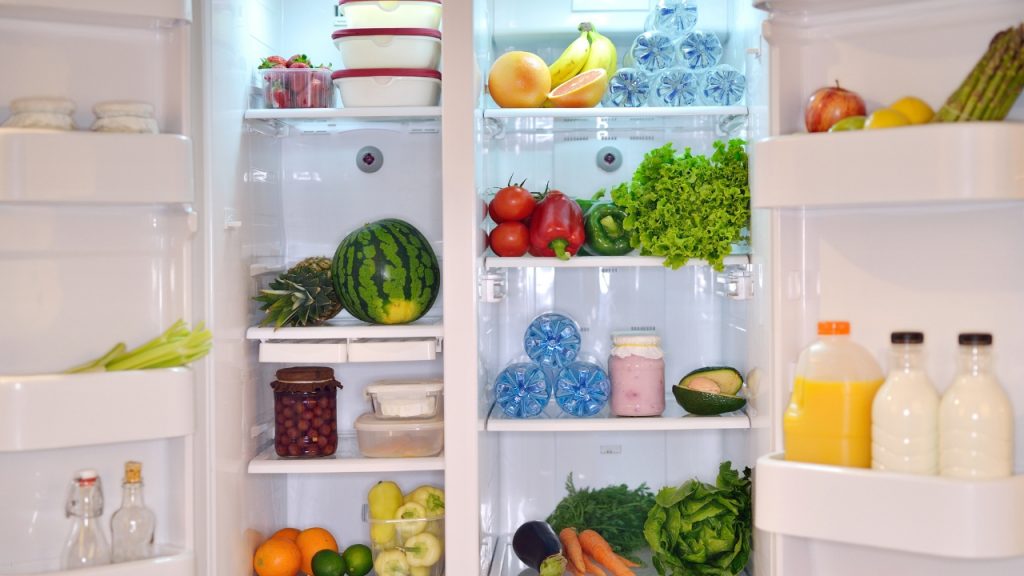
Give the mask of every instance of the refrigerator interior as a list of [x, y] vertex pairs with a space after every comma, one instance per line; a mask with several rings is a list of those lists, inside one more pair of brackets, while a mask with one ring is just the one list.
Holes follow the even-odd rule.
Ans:
[[[134, 574], [194, 574], [194, 404], [197, 375], [190, 369], [131, 371], [101, 374], [62, 374], [64, 370], [100, 356], [119, 341], [133, 348], [159, 335], [180, 317], [193, 325], [194, 239], [197, 223], [194, 207], [190, 90], [191, 6], [186, 2], [167, 0], [128, 7], [99, 3], [83, 7], [74, 2], [0, 2], [0, 52], [26, 65], [13, 67], [0, 88], [0, 119], [8, 119], [12, 100], [29, 97], [57, 97], [72, 100], [75, 130], [63, 132], [0, 128], [0, 277], [5, 278], [0, 296], [12, 304], [0, 330], [0, 429], [0, 514], [0, 574], [58, 573], [60, 553], [72, 524], [63, 511], [73, 473], [87, 467], [99, 471], [106, 502], [100, 522], [109, 542], [110, 517], [121, 504], [121, 481], [126, 460], [141, 460], [146, 502], [158, 518], [155, 537], [159, 559], [132, 563]], [[115, 99], [151, 102], [161, 134], [104, 134], [91, 132], [94, 104]]]

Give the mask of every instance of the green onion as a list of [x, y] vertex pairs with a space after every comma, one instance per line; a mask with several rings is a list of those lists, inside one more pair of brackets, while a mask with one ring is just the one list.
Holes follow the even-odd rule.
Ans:
[[72, 373], [167, 368], [186, 365], [205, 356], [212, 347], [212, 333], [200, 322], [194, 331], [190, 331], [186, 323], [180, 319], [160, 335], [133, 350], [126, 350], [124, 343], [119, 343], [101, 357], [81, 365], [69, 369], [64, 373]]

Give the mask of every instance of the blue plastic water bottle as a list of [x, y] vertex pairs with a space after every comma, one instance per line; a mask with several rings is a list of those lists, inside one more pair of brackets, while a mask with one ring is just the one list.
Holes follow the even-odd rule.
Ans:
[[659, 0], [649, 13], [645, 22], [645, 31], [657, 31], [664, 32], [675, 38], [680, 38], [691, 32], [696, 25], [698, 17], [698, 10], [696, 5], [684, 0]]
[[601, 367], [594, 363], [581, 361], [574, 361], [560, 371], [555, 386], [555, 395], [556, 401], [563, 411], [577, 417], [589, 417], [598, 414], [606, 405], [610, 392], [610, 383], [606, 373]]
[[634, 39], [629, 52], [631, 65], [649, 74], [653, 74], [673, 66], [676, 59], [676, 50], [673, 37], [664, 32], [654, 31], [649, 31], [641, 34]]
[[496, 401], [506, 415], [516, 418], [527, 418], [536, 416], [542, 412], [549, 402], [552, 388], [547, 379], [541, 366], [532, 362], [511, 363], [500, 373], [495, 383]]
[[679, 53], [680, 63], [694, 70], [705, 70], [714, 66], [720, 62], [723, 52], [723, 47], [717, 35], [712, 32], [696, 30], [684, 36], [679, 44]]
[[543, 367], [558, 369], [568, 364], [574, 360], [579, 352], [581, 340], [579, 329], [575, 321], [569, 317], [558, 313], [545, 313], [534, 319], [529, 326], [524, 337], [524, 348], [528, 356]]
[[651, 82], [646, 73], [638, 68], [626, 68], [618, 69], [609, 81], [608, 88], [602, 102], [603, 106], [626, 107], [639, 107], [647, 104], [651, 88]]
[[744, 97], [746, 85], [745, 76], [730, 65], [718, 65], [707, 72], [704, 80], [703, 91], [704, 101], [709, 105], [731, 106], [740, 102]]
[[651, 99], [653, 104], [657, 106], [690, 106], [697, 105], [701, 102], [702, 82], [702, 74], [683, 67], [674, 67], [663, 72], [654, 79]]

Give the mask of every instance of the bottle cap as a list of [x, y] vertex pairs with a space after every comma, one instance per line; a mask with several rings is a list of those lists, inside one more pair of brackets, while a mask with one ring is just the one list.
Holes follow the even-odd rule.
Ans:
[[141, 483], [141, 473], [142, 463], [135, 461], [129, 461], [125, 463], [125, 468], [124, 483]]
[[958, 337], [958, 341], [960, 345], [974, 345], [987, 346], [992, 345], [993, 339], [991, 334], [987, 333], [960, 333]]
[[892, 332], [890, 340], [892, 344], [920, 344], [924, 342], [924, 336], [922, 332], [906, 331], [899, 331], [897, 332]]
[[818, 335], [848, 335], [850, 332], [850, 325], [848, 321], [823, 321], [818, 323]]

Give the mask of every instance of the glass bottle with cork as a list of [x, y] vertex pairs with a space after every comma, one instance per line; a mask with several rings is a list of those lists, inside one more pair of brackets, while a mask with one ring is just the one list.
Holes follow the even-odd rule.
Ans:
[[142, 466], [140, 462], [128, 461], [125, 465], [122, 502], [121, 506], [113, 515], [111, 519], [113, 563], [145, 559], [153, 556], [153, 547], [155, 527], [155, 513], [144, 505], [143, 486], [141, 471]]

